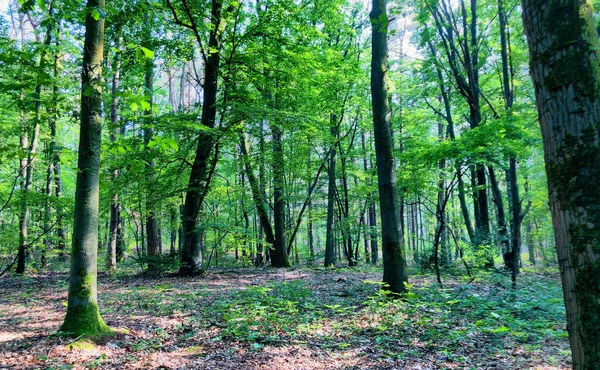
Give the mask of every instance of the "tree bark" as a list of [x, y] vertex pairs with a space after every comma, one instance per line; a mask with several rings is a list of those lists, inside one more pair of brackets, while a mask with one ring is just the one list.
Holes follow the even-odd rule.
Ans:
[[388, 65], [387, 35], [388, 31], [387, 0], [373, 0], [370, 16], [372, 28], [371, 89], [376, 153], [382, 230], [383, 269], [384, 267], [383, 281], [391, 292], [398, 293], [406, 292], [406, 285], [408, 281], [406, 261], [398, 205], [398, 196], [396, 186], [396, 170], [390, 126], [390, 112], [388, 100], [386, 76]]
[[600, 48], [600, 43], [593, 16], [594, 12], [591, 2], [559, 0], [523, 0], [523, 16], [530, 54], [530, 71], [534, 84], [544, 147], [550, 205], [566, 309], [568, 329], [574, 369], [600, 369], [600, 194], [598, 186], [600, 182], [600, 150], [599, 146], [600, 98], [600, 62], [597, 52]]
[[273, 146], [273, 160], [272, 164], [273, 170], [273, 188], [274, 205], [273, 209], [274, 225], [274, 235], [275, 239], [271, 256], [271, 267], [290, 267], [290, 264], [285, 241], [285, 199], [284, 158], [282, 138], [283, 132], [279, 123], [272, 122], [271, 126]]
[[[195, 232], [199, 211], [204, 195], [204, 190], [209, 184], [205, 183], [209, 158], [214, 142], [209, 133], [200, 133], [186, 193], [183, 211], [182, 263], [179, 271], [181, 275], [192, 275], [202, 271], [202, 252], [197, 239], [199, 234]], [[209, 129], [214, 128], [216, 116], [216, 108], [218, 88], [218, 80], [220, 64], [221, 33], [219, 28], [221, 21], [222, 0], [213, 0], [211, 10], [211, 21], [212, 25], [209, 37], [208, 50], [214, 50], [208, 54], [205, 66], [205, 78], [201, 121], [203, 126]]]
[[[160, 253], [161, 243], [159, 236], [159, 228], [156, 215], [156, 200], [153, 192], [155, 177], [155, 163], [150, 149], [148, 146], [153, 139], [154, 133], [152, 118], [153, 96], [154, 64], [153, 58], [147, 58], [146, 62], [144, 79], [146, 100], [149, 106], [144, 113], [145, 122], [144, 135], [144, 142], [148, 157], [145, 169], [146, 189], [146, 209], [147, 215], [146, 219], [147, 247], [147, 251], [148, 261], [147, 268], [150, 272], [158, 268], [156, 260]], [[144, 32], [146, 39], [146, 47], [152, 46], [148, 43], [151, 39], [151, 30], [146, 24]]]
[[275, 239], [273, 228], [268, 215], [266, 200], [263, 193], [260, 188], [259, 180], [256, 179], [249, 156], [249, 151], [248, 144], [243, 133], [240, 133], [240, 141], [241, 157], [244, 164], [246, 173], [255, 205], [259, 218], [261, 226], [264, 231], [266, 242], [271, 246], [273, 246]]
[[[315, 259], [314, 242], [314, 227], [312, 207], [312, 198], [313, 197], [309, 196], [307, 208], [308, 208], [307, 232], [307, 236], [309, 251], [309, 264], [313, 264]], [[311, 152], [308, 153], [307, 168], [307, 179], [311, 178], [310, 177], [311, 165]], [[311, 187], [310, 180], [307, 180], [307, 192], [310, 193]]]
[[488, 166], [488, 171], [493, 197], [494, 204], [496, 205], [498, 228], [498, 236], [502, 251], [505, 267], [510, 270], [512, 270], [514, 257], [510, 242], [510, 239], [508, 231], [503, 198], [498, 179], [496, 177], [495, 172], [492, 166]]
[[[120, 29], [117, 29], [116, 46], [117, 51], [113, 61], [113, 74], [111, 92], [111, 107], [110, 130], [110, 141], [114, 143], [117, 139], [119, 131], [119, 100], [118, 93], [120, 82], [121, 59], [119, 54], [121, 50], [122, 37], [120, 35]], [[117, 255], [118, 233], [121, 215], [120, 214], [120, 206], [118, 192], [114, 193], [111, 205], [109, 233], [109, 241], [106, 258], [106, 266], [108, 270], [115, 270], [117, 267]], [[113, 180], [119, 176], [119, 170], [114, 168], [113, 175]]]
[[[35, 105], [34, 126], [33, 124], [31, 139], [28, 148], [28, 152], [26, 162], [23, 192], [23, 199], [21, 205], [20, 228], [20, 241], [17, 259], [16, 273], [21, 274], [25, 272], [26, 254], [28, 235], [28, 230], [30, 215], [30, 211], [28, 201], [28, 195], [30, 192], [33, 181], [34, 163], [38, 149], [41, 121], [41, 107], [42, 75], [46, 65], [46, 57], [47, 49], [51, 43], [53, 26], [51, 21], [47, 20], [46, 34], [44, 41], [44, 47], [41, 52], [38, 68], [37, 80], [34, 95]], [[49, 11], [49, 18], [53, 13], [52, 7]]]
[[332, 143], [329, 156], [328, 177], [327, 215], [326, 228], [326, 239], [324, 265], [326, 267], [330, 267], [336, 264], [335, 252], [334, 221], [335, 194], [336, 192], [336, 152], [337, 130], [338, 130], [335, 117], [330, 117], [330, 131]]
[[87, 0], [86, 27], [83, 56], [81, 100], [81, 120], [74, 216], [74, 223], [67, 312], [61, 331], [81, 335], [96, 335], [110, 330], [101, 318], [97, 301], [97, 254], [99, 207], [99, 183], [102, 119], [102, 64], [104, 40], [104, 18], [100, 15], [96, 21], [92, 10], [104, 10], [104, 0]]

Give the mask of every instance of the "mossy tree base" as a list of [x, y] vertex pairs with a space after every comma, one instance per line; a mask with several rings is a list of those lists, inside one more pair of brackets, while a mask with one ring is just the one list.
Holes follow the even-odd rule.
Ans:
[[100, 315], [98, 306], [95, 302], [84, 306], [68, 307], [65, 319], [60, 329], [61, 332], [70, 333], [76, 335], [83, 335], [92, 337], [111, 333], [111, 328], [107, 325], [104, 322]]

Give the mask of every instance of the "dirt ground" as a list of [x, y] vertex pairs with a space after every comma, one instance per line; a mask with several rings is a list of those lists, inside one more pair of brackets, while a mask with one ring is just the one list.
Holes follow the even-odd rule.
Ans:
[[[205, 276], [184, 279], [176, 276], [150, 277], [99, 274], [99, 303], [104, 321], [112, 327], [128, 329], [128, 333], [105, 338], [96, 342], [56, 335], [66, 311], [67, 277], [66, 273], [51, 273], [22, 277], [11, 276], [0, 278], [0, 369], [310, 369], [569, 369], [568, 342], [566, 338], [545, 339], [535, 346], [497, 335], [455, 330], [455, 325], [470, 327], [458, 313], [452, 313], [457, 321], [449, 326], [435, 318], [437, 308], [414, 305], [409, 313], [402, 313], [402, 307], [391, 306], [368, 299], [377, 294], [378, 286], [364, 281], [379, 281], [380, 274], [353, 271], [242, 269], [212, 271]], [[253, 310], [258, 310], [265, 319], [244, 324], [245, 316]], [[416, 286], [432, 285], [432, 277], [415, 277], [410, 282]], [[459, 284], [447, 284], [446, 289], [459, 300], [462, 293]], [[441, 328], [449, 333], [459, 333], [458, 340], [436, 336], [436, 331]], [[397, 324], [382, 324], [388, 311], [397, 318]], [[273, 295], [283, 291], [286, 300]], [[484, 293], [488, 286], [473, 287]], [[265, 286], [271, 287], [275, 293], [260, 289]], [[268, 305], [279, 307], [275, 312]]]

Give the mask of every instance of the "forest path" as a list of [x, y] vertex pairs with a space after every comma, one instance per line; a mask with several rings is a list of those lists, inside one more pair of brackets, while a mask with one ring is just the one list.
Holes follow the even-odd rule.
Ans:
[[520, 287], [515, 293], [510, 289], [508, 277], [498, 274], [484, 275], [470, 282], [461, 278], [450, 279], [442, 289], [435, 285], [433, 276], [413, 276], [410, 283], [415, 286], [407, 300], [389, 300], [379, 292], [380, 272], [345, 269], [314, 269], [284, 270], [242, 268], [211, 270], [207, 275], [190, 279], [173, 276], [154, 277], [99, 274], [99, 303], [103, 318], [110, 326], [129, 330], [128, 335], [120, 335], [93, 343], [55, 335], [66, 311], [67, 274], [50, 273], [21, 277], [8, 276], [0, 279], [0, 369], [77, 369], [86, 368], [119, 369], [461, 369], [558, 369], [569, 368], [569, 355], [561, 290], [557, 276], [530, 273], [522, 276]]

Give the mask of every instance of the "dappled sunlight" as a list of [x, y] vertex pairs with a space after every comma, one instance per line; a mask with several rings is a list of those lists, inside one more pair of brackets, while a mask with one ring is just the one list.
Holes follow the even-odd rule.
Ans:
[[[30, 290], [26, 298], [10, 285], [10, 278], [1, 282], [8, 294], [0, 305], [3, 316], [0, 322], [0, 364], [18, 366], [23, 355], [38, 366], [56, 366], [60, 364], [84, 364], [106, 368], [153, 368], [286, 369], [334, 369], [365, 368], [375, 366], [414, 369], [430, 368], [432, 364], [446, 368], [481, 367], [493, 362], [507, 369], [532, 365], [547, 366], [549, 356], [560, 364], [567, 363], [567, 344], [561, 319], [565, 312], [560, 303], [560, 289], [554, 280], [541, 276], [523, 277], [529, 280], [517, 297], [497, 283], [492, 276], [467, 285], [459, 279], [448, 282], [445, 289], [439, 289], [429, 276], [414, 277], [412, 295], [405, 299], [390, 300], [378, 290], [377, 276], [372, 273], [304, 270], [273, 274], [217, 273], [188, 280], [168, 276], [161, 279], [131, 278], [124, 281], [108, 276], [101, 277], [101, 314], [108, 325], [127, 329], [129, 333], [103, 339], [89, 346], [72, 345], [73, 338], [50, 335], [57, 331], [65, 312], [64, 295], [51, 284], [53, 278], [39, 279], [37, 291]], [[526, 331], [522, 326], [535, 322], [535, 333]], [[531, 305], [543, 307], [544, 312], [529, 309]], [[31, 307], [20, 301], [41, 302]]]

